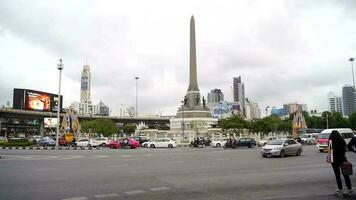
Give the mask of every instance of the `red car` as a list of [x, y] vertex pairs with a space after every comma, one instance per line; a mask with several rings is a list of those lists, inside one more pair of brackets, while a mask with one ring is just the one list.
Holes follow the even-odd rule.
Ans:
[[67, 146], [67, 143], [64, 138], [60, 137], [59, 138], [59, 145], [62, 146]]
[[113, 141], [110, 142], [107, 146], [110, 148], [116, 148], [114, 149], [123, 148], [127, 148], [134, 149], [138, 147], [140, 147], [140, 143], [135, 140], [131, 138], [129, 138], [125, 143], [125, 140]]

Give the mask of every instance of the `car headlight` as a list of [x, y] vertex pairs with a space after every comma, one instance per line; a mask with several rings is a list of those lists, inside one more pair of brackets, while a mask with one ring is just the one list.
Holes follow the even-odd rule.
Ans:
[[282, 147], [274, 147], [273, 150], [277, 150], [278, 151], [282, 149]]

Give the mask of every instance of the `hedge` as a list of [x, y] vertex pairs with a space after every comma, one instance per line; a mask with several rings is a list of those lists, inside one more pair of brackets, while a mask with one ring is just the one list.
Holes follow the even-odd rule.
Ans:
[[14, 147], [12, 146], [19, 147], [32, 146], [33, 144], [33, 142], [28, 141], [26, 142], [4, 142], [0, 143], [0, 146], [9, 146]]

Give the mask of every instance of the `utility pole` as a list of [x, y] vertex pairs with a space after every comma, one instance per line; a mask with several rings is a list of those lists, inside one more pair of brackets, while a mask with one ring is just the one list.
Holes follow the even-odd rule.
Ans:
[[354, 73], [353, 62], [355, 58], [351, 58], [347, 59], [351, 62], [352, 73], [353, 81], [353, 87], [355, 90], [355, 86]]
[[329, 128], [328, 117], [328, 113], [326, 111], [326, 128], [328, 129]]
[[135, 77], [136, 83], [136, 107], [135, 105], [136, 109], [136, 117], [138, 117], [138, 81], [139, 77], [137, 76]]
[[61, 99], [61, 71], [63, 70], [63, 66], [62, 59], [59, 59], [59, 64], [58, 62], [57, 68], [59, 71], [59, 84], [58, 95], [57, 112], [57, 124], [56, 141], [56, 147], [60, 146], [59, 145], [59, 132], [60, 116], [60, 109], [61, 103], [60, 105]]

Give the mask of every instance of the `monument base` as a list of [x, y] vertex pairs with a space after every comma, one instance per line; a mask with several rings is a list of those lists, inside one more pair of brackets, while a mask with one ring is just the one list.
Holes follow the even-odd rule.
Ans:
[[[212, 127], [212, 125], [217, 125], [218, 123], [218, 119], [216, 118], [184, 118], [184, 121], [183, 118], [173, 118], [175, 119], [170, 119], [170, 126], [171, 130], [175, 130], [173, 129], [179, 130], [183, 130], [181, 129], [188, 130], [192, 130], [194, 129], [199, 131], [200, 130], [208, 129]], [[185, 116], [185, 111], [184, 114]]]

